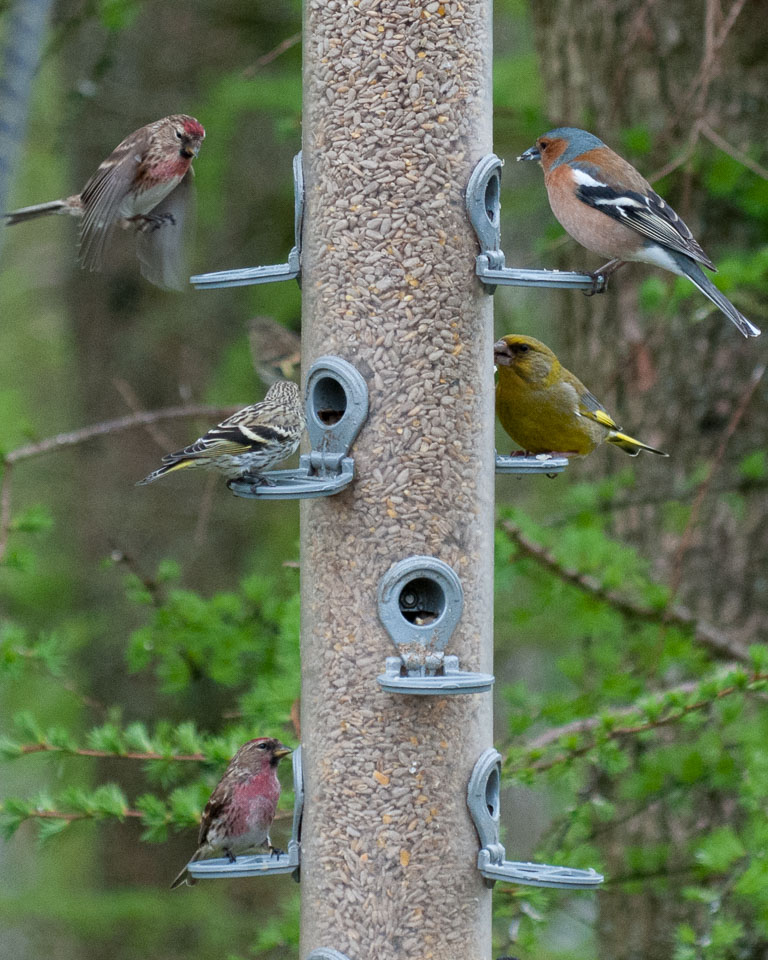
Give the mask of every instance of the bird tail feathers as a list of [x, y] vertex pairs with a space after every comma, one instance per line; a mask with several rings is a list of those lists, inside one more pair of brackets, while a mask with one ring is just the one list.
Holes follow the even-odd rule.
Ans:
[[170, 888], [173, 889], [185, 884], [191, 886], [196, 884], [197, 880], [188, 873], [187, 865], [185, 865], [172, 883]]
[[665, 452], [661, 451], [618, 431], [611, 431], [606, 439], [610, 443], [614, 444], [630, 456], [636, 456], [643, 450], [665, 457], [670, 456]]
[[687, 257], [680, 256], [676, 259], [685, 274], [701, 292], [725, 314], [745, 337], [755, 337], [760, 335], [761, 330], [739, 312], [734, 306], [704, 273], [698, 265]]
[[3, 214], [8, 226], [47, 215], [70, 212], [68, 204], [63, 200], [57, 200], [22, 208]]
[[170, 889], [174, 889], [184, 884], [191, 886], [195, 885], [197, 881], [187, 870], [189, 863], [209, 858], [214, 851], [208, 844], [205, 844], [198, 848], [173, 881]]
[[190, 466], [192, 461], [188, 459], [184, 459], [165, 464], [157, 469], [141, 480], [137, 481], [136, 485], [145, 485], [153, 482], [171, 472]]

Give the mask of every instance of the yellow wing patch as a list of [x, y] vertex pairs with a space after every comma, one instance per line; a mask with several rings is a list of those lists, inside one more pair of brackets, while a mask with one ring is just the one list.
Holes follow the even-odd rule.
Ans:
[[235, 456], [240, 455], [247, 451], [249, 448], [246, 444], [228, 440], [219, 439], [207, 442], [205, 449], [199, 451], [191, 455], [204, 457], [213, 455], [217, 456], [224, 455], [231, 455]]
[[606, 411], [601, 409], [589, 410], [582, 408], [578, 411], [580, 416], [594, 421], [609, 429], [619, 429], [616, 423]]

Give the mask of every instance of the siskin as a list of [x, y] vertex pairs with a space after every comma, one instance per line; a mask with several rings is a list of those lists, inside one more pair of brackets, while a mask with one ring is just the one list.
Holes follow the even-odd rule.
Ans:
[[546, 345], [531, 337], [513, 334], [502, 338], [494, 344], [494, 361], [499, 372], [496, 390], [496, 412], [503, 429], [524, 451], [534, 454], [557, 452], [582, 456], [590, 453], [603, 441], [614, 444], [632, 457], [644, 450], [663, 456], [668, 455], [623, 433], [598, 401], [575, 376], [563, 367], [555, 355]]
[[182, 450], [163, 457], [163, 465], [136, 484], [148, 484], [171, 472], [187, 468], [204, 468], [218, 471], [230, 481], [242, 478], [259, 478], [262, 482], [270, 483], [263, 471], [292, 454], [298, 447], [305, 425], [305, 413], [298, 386], [293, 382], [281, 380], [273, 384], [262, 401], [244, 408], [231, 416], [193, 443]]

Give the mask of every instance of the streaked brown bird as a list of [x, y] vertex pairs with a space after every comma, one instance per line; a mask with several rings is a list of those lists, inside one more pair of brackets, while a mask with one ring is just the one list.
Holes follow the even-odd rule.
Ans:
[[[269, 833], [276, 811], [281, 789], [277, 774], [278, 761], [292, 750], [274, 738], [257, 738], [249, 741], [240, 748], [231, 760], [205, 807], [202, 815], [197, 848], [190, 862], [225, 856], [233, 863], [240, 854], [265, 846], [273, 851]], [[172, 889], [184, 884], [193, 885], [197, 881], [188, 873], [186, 864], [171, 885]]]
[[194, 443], [182, 450], [163, 456], [163, 465], [143, 479], [137, 485], [149, 484], [174, 471], [190, 468], [203, 468], [217, 471], [226, 477], [228, 482], [243, 478], [257, 479], [269, 484], [269, 478], [263, 474], [269, 467], [293, 454], [298, 447], [305, 425], [305, 411], [298, 386], [294, 382], [281, 380], [272, 385], [263, 400], [240, 410], [209, 431]]
[[168, 288], [180, 288], [184, 281], [183, 245], [193, 177], [192, 161], [197, 155], [205, 135], [204, 127], [194, 118], [186, 115], [172, 115], [141, 127], [123, 140], [101, 164], [80, 193], [58, 200], [22, 208], [3, 215], [8, 226], [55, 213], [80, 218], [79, 260], [84, 269], [97, 270], [102, 269], [106, 247], [115, 226], [135, 230], [142, 275], [155, 285]]

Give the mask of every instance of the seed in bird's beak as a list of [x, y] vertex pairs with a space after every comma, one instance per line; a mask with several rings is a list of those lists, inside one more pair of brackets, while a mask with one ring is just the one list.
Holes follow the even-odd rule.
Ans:
[[529, 148], [516, 158], [517, 161], [532, 160], [541, 160], [541, 155], [537, 146], [535, 145]]

